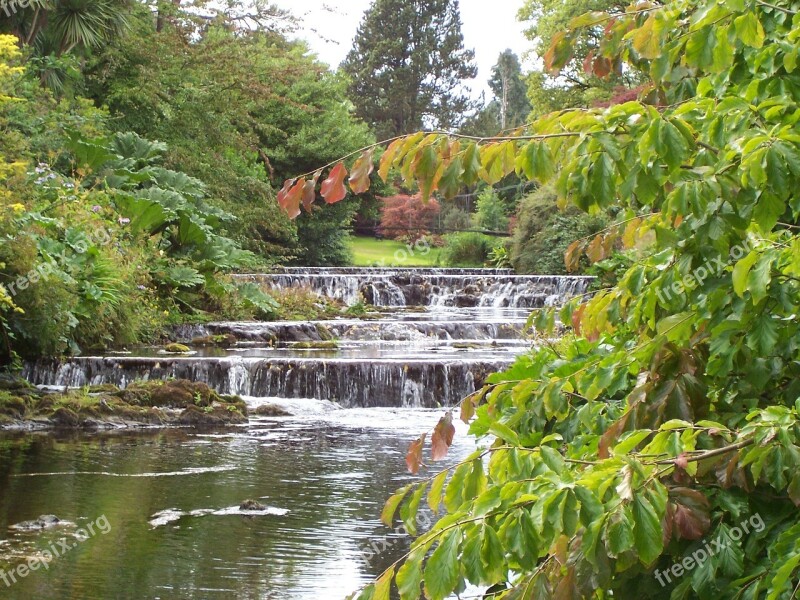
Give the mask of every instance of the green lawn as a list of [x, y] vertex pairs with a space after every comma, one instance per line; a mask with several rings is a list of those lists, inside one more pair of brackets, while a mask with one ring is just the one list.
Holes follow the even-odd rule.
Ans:
[[353, 236], [350, 241], [350, 246], [353, 256], [353, 266], [362, 266], [427, 267], [439, 266], [439, 255], [441, 251], [439, 248], [422, 248], [418, 250], [412, 246], [411, 252], [406, 244], [392, 240], [380, 240], [370, 237], [361, 237]]

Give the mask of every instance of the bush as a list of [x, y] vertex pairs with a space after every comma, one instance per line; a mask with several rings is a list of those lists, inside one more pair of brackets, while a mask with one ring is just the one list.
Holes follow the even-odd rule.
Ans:
[[[608, 225], [607, 215], [587, 215], [572, 205], [564, 211], [560, 211], [557, 206], [555, 191], [548, 185], [537, 190], [522, 200], [519, 210], [511, 250], [511, 261], [515, 269], [521, 273], [550, 274], [566, 274], [564, 255], [568, 246], [576, 240], [596, 233]], [[589, 266], [584, 257], [582, 265]]]
[[440, 218], [441, 226], [445, 232], [456, 232], [462, 230], [469, 230], [472, 226], [470, 214], [466, 211], [452, 203], [445, 203], [442, 208]]
[[481, 233], [465, 232], [445, 236], [446, 242], [442, 254], [445, 265], [449, 267], [480, 267], [484, 266], [495, 246], [502, 245], [501, 241]]
[[505, 211], [504, 203], [498, 196], [496, 192], [491, 187], [487, 187], [478, 195], [477, 202], [476, 224], [482, 229], [493, 232], [507, 232], [509, 224], [509, 219]]
[[427, 235], [434, 229], [436, 220], [441, 210], [439, 203], [433, 198], [424, 203], [420, 195], [411, 196], [407, 195], [397, 195], [383, 199], [384, 205], [382, 211], [379, 233], [390, 239], [400, 239], [410, 242], [414, 242]]

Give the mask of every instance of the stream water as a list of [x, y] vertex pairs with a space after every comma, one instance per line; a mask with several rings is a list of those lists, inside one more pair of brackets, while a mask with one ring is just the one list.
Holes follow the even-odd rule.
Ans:
[[[266, 401], [284, 404], [294, 416], [276, 418], [252, 417], [247, 425], [223, 431], [187, 430], [61, 434], [34, 432], [0, 433], [0, 598], [198, 598], [341, 599], [377, 575], [407, 550], [409, 538], [380, 524], [377, 516], [388, 495], [409, 479], [403, 460], [409, 442], [433, 427], [443, 411], [479, 386], [488, 373], [507, 365], [530, 346], [522, 331], [531, 307], [557, 304], [586, 290], [588, 279], [559, 277], [520, 277], [504, 271], [459, 270], [287, 269], [272, 274], [240, 276], [270, 288], [300, 284], [352, 304], [361, 298], [390, 309], [378, 320], [345, 319], [315, 323], [219, 323], [176, 331], [181, 339], [224, 333], [236, 336], [237, 344], [225, 349], [203, 350], [189, 357], [168, 357], [146, 348], [129, 355], [91, 356], [28, 365], [25, 375], [36, 384], [71, 386], [109, 382], [124, 385], [137, 378], [184, 377], [205, 382], [223, 392], [242, 394], [253, 407]], [[61, 548], [60, 539], [71, 547], [40, 568], [6, 585], [2, 575], [29, 558], [43, 557], [47, 548]], [[68, 522], [36, 533], [8, 528], [13, 524], [51, 513]], [[460, 424], [449, 460], [456, 461], [476, 447]], [[239, 510], [240, 502], [251, 497], [271, 508], [259, 515]], [[333, 335], [339, 347], [314, 350], [307, 345]], [[95, 533], [84, 540], [78, 529], [95, 523]]]

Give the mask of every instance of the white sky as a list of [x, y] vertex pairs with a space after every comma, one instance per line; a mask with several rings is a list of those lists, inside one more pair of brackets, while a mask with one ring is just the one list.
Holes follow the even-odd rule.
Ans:
[[[532, 47], [522, 34], [524, 26], [515, 19], [523, 0], [461, 0], [460, 4], [465, 42], [465, 47], [474, 49], [479, 70], [478, 77], [467, 85], [473, 89], [473, 95], [478, 96], [481, 91], [486, 91], [487, 99], [491, 95], [486, 84], [498, 56], [505, 48], [510, 48], [521, 57]], [[322, 61], [336, 68], [351, 48], [353, 38], [364, 12], [371, 4], [371, 0], [272, 0], [275, 5], [290, 10], [300, 17], [303, 25], [297, 36], [307, 40], [312, 50], [317, 53]]]

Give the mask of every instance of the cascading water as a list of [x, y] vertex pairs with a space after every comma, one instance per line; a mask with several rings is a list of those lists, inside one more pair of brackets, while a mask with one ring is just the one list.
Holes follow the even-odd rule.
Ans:
[[[509, 365], [515, 356], [529, 348], [523, 331], [530, 308], [561, 304], [569, 298], [586, 292], [590, 277], [519, 276], [505, 270], [479, 269], [323, 269], [295, 268], [267, 274], [239, 275], [240, 279], [257, 282], [270, 289], [305, 285], [318, 293], [352, 304], [362, 300], [377, 306], [395, 308], [378, 320], [342, 319], [313, 322], [232, 322], [177, 328], [176, 337], [183, 341], [211, 335], [227, 335], [237, 343], [228, 349], [202, 349], [188, 357], [165, 356], [154, 349], [139, 351], [136, 356], [78, 357], [64, 361], [50, 360], [27, 365], [25, 375], [33, 384], [65, 386], [111, 383], [124, 386], [136, 379], [184, 378], [207, 383], [220, 392], [259, 397], [310, 398], [335, 401], [346, 407], [429, 407], [453, 405], [480, 386], [488, 374]], [[335, 347], [313, 347], [315, 342], [337, 339]]]

